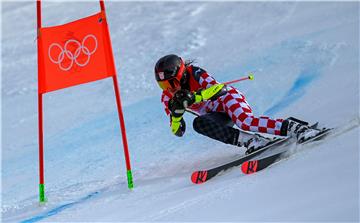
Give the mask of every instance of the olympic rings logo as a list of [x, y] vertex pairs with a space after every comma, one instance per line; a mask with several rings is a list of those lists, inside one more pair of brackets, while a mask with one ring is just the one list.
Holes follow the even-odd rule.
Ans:
[[[73, 67], [74, 63], [79, 66], [82, 67], [86, 66], [89, 63], [91, 55], [94, 54], [97, 49], [98, 45], [97, 38], [92, 34], [88, 34], [90, 35], [85, 36], [81, 43], [77, 40], [73, 39], [70, 39], [65, 42], [64, 49], [60, 44], [56, 43], [52, 43], [49, 47], [48, 50], [48, 54], [49, 58], [54, 64], [58, 64], [60, 69], [64, 71], [68, 71]], [[88, 47], [85, 46], [85, 44], [89, 38], [93, 39], [93, 40], [95, 44], [94, 48], [90, 51]], [[51, 52], [54, 52], [53, 48], [57, 48], [61, 51], [60, 52], [57, 57], [58, 58], [53, 58]], [[82, 52], [88, 58], [84, 61], [79, 61], [78, 59], [81, 54]], [[67, 57], [70, 61], [68, 64], [64, 63], [65, 57]], [[76, 49], [76, 50], [71, 51], [68, 46], [74, 47], [75, 45]]]

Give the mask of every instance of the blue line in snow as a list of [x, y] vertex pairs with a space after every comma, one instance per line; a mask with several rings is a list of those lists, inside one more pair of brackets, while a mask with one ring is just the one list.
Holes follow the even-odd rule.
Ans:
[[97, 191], [96, 191], [76, 201], [59, 206], [54, 208], [49, 211], [42, 214], [40, 214], [29, 219], [20, 222], [23, 223], [31, 223], [40, 221], [46, 218], [50, 217], [59, 213], [66, 209], [67, 209], [75, 205], [83, 202], [92, 198], [98, 194], [100, 193]]
[[293, 85], [282, 99], [277, 103], [268, 109], [266, 110], [265, 114], [269, 115], [273, 115], [279, 111], [293, 103], [303, 96], [305, 92], [305, 88], [312, 82], [317, 78], [319, 77], [320, 73], [319, 69], [320, 68], [317, 67], [310, 69], [300, 73]]

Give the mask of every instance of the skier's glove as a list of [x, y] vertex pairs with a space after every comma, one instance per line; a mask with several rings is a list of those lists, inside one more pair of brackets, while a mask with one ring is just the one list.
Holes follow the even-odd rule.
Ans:
[[187, 107], [192, 105], [195, 101], [195, 95], [190, 92], [190, 91], [183, 89], [181, 89], [175, 93], [172, 99], [170, 99], [168, 107], [171, 112], [171, 115], [174, 117], [182, 117]]
[[185, 122], [183, 118], [181, 117], [175, 117], [171, 116], [171, 129], [173, 134], [180, 137], [184, 135], [186, 128]]
[[215, 85], [214, 85], [209, 88], [202, 90], [199, 91], [195, 93], [195, 102], [197, 103], [202, 101], [209, 100], [213, 101], [215, 100], [226, 93], [227, 92], [225, 84], [217, 84]]

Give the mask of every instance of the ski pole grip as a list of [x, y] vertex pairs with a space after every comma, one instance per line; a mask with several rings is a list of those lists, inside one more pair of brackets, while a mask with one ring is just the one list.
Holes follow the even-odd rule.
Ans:
[[254, 75], [251, 73], [249, 73], [249, 75], [245, 77], [243, 77], [239, 79], [234, 80], [223, 83], [223, 84], [228, 85], [234, 83], [235, 83], [246, 80], [254, 80]]

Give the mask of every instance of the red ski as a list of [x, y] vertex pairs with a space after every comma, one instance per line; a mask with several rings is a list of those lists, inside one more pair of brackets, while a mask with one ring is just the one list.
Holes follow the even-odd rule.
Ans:
[[191, 181], [195, 184], [201, 184], [205, 182], [222, 172], [233, 167], [238, 166], [247, 161], [252, 159], [257, 156], [261, 154], [265, 151], [275, 146], [278, 146], [283, 144], [288, 141], [289, 138], [283, 138], [281, 139], [277, 139], [275, 140], [270, 144], [259, 150], [258, 150], [253, 153], [243, 156], [238, 159], [220, 166], [206, 170], [201, 170], [193, 172], [191, 176]]
[[281, 152], [271, 156], [256, 160], [248, 161], [244, 162], [241, 167], [242, 172], [245, 174], [251, 174], [262, 170], [277, 162], [277, 161], [281, 159], [281, 156], [286, 152]]

